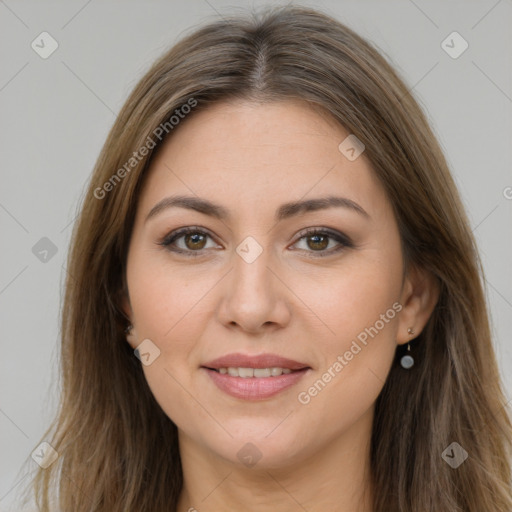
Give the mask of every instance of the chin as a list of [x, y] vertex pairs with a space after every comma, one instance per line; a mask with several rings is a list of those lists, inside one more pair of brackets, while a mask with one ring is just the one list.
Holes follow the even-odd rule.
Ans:
[[[308, 457], [308, 451], [314, 452], [314, 447], [307, 448], [304, 444], [306, 442], [305, 433], [292, 433], [289, 425], [286, 431], [277, 432], [284, 426], [278, 424], [283, 421], [281, 417], [278, 421], [270, 422], [265, 421], [258, 426], [252, 425], [250, 429], [245, 430], [238, 425], [226, 425], [226, 429], [233, 434], [233, 438], [228, 438], [227, 435], [213, 439], [203, 439], [204, 443], [208, 446], [210, 450], [231, 464], [252, 469], [271, 469], [282, 468], [295, 464], [300, 460]], [[302, 439], [301, 443], [297, 444], [297, 439]]]

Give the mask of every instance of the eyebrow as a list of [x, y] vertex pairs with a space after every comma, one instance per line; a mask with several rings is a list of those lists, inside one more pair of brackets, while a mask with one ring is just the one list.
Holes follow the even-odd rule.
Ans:
[[[344, 197], [332, 196], [327, 197], [284, 203], [278, 208], [275, 215], [275, 221], [281, 221], [305, 213], [336, 207], [341, 207], [349, 209], [361, 215], [367, 219], [371, 219], [370, 215], [357, 203], [350, 199]], [[146, 217], [145, 222], [167, 209], [173, 207], [178, 207], [193, 210], [221, 220], [225, 220], [231, 217], [230, 211], [222, 206], [205, 199], [195, 196], [190, 196], [178, 195], [164, 198], [155, 205]]]

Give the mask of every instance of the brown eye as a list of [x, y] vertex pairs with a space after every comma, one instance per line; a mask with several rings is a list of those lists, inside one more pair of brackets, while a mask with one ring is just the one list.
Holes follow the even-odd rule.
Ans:
[[194, 233], [192, 234], [188, 234], [184, 235], [184, 242], [187, 247], [192, 250], [203, 249], [205, 245], [206, 241], [206, 235], [199, 233]]
[[323, 250], [327, 248], [329, 244], [329, 236], [323, 235], [313, 234], [315, 235], [310, 235], [306, 238], [312, 243], [308, 243], [308, 245], [311, 249], [316, 250]]
[[[312, 228], [301, 233], [301, 236], [296, 243], [297, 244], [303, 240], [305, 240], [305, 248], [299, 248], [307, 253], [313, 253], [313, 257], [319, 257], [328, 256], [341, 251], [346, 248], [351, 248], [355, 246], [350, 239], [344, 234], [325, 229]], [[328, 248], [332, 240], [335, 244], [334, 248]]]
[[165, 247], [170, 251], [198, 257], [206, 247], [207, 241], [211, 236], [206, 232], [198, 228], [188, 227], [173, 232], [166, 236], [159, 244]]

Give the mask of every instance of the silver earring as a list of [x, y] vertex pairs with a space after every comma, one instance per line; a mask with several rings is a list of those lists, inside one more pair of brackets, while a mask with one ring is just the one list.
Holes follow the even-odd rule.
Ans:
[[[414, 365], [414, 359], [410, 354], [410, 343], [408, 343], [407, 348], [408, 353], [401, 358], [400, 362], [401, 366], [405, 369], [409, 369], [413, 367]], [[408, 328], [408, 334], [410, 335], [414, 335], [414, 331], [412, 328]]]
[[125, 329], [125, 334], [129, 335], [130, 334], [132, 329], [133, 329], [133, 325], [132, 324], [128, 325]]
[[[401, 360], [400, 361], [401, 366], [405, 369], [410, 369], [413, 365], [414, 367], [414, 358], [409, 354], [402, 356]], [[410, 351], [410, 344], [408, 344], [407, 349], [409, 353]]]

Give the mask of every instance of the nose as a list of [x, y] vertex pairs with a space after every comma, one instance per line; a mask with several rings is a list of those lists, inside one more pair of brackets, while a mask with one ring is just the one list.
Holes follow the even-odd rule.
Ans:
[[290, 291], [285, 284], [275, 260], [268, 249], [264, 249], [253, 261], [251, 257], [246, 258], [243, 252], [233, 254], [233, 265], [231, 270], [224, 280], [224, 284], [221, 292], [222, 296], [220, 305], [218, 309], [218, 320], [228, 327], [238, 326], [241, 330], [253, 334], [259, 334], [285, 327], [290, 319]]

